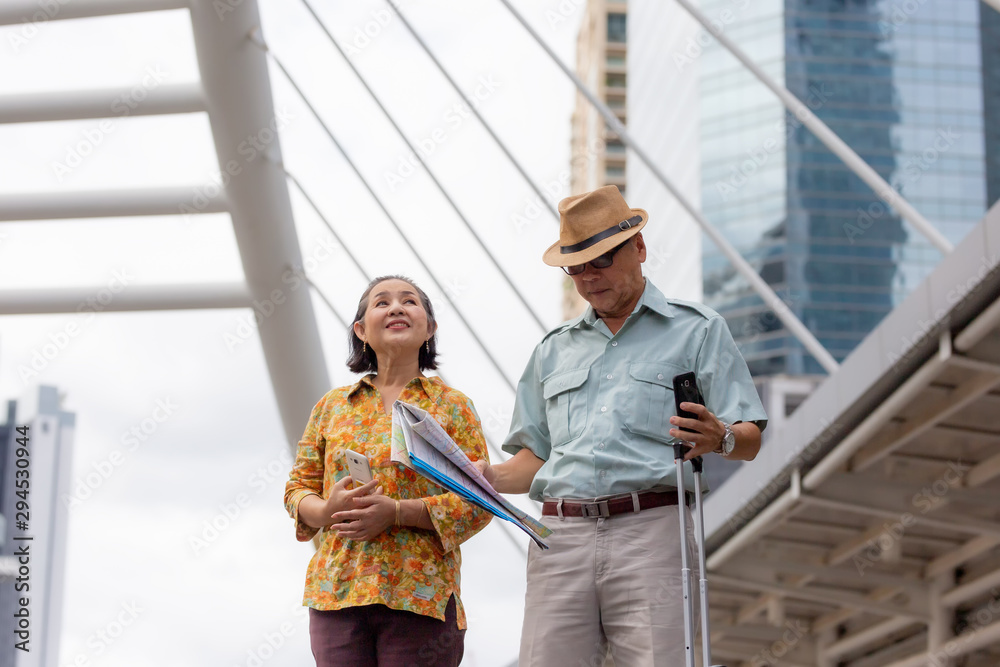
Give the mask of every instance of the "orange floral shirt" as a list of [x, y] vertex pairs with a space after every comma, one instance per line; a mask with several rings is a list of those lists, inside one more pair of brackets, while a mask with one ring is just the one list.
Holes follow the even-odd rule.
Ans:
[[[297, 456], [285, 489], [284, 504], [295, 523], [297, 540], [308, 541], [321, 531], [299, 521], [298, 506], [303, 497], [314, 493], [326, 499], [333, 485], [348, 473], [343, 449], [351, 449], [368, 456], [374, 477], [381, 482], [384, 495], [399, 499], [422, 499], [434, 527], [433, 531], [411, 527], [391, 527], [373, 540], [361, 541], [340, 538], [335, 532], [322, 529], [319, 546], [307, 569], [303, 605], [320, 610], [332, 610], [375, 603], [443, 620], [450, 595], [456, 595], [459, 628], [466, 629], [465, 611], [459, 598], [461, 555], [459, 545], [484, 527], [492, 516], [450, 492], [446, 493], [424, 477], [390, 460], [391, 417], [383, 412], [380, 395], [367, 376], [355, 385], [332, 390], [316, 404], [297, 450]], [[398, 400], [416, 405], [432, 415], [472, 460], [489, 459], [480, 421], [470, 399], [436, 378], [416, 378], [405, 386]]]

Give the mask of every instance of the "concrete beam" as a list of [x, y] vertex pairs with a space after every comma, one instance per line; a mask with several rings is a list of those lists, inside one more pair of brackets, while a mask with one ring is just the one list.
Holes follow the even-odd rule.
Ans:
[[129, 286], [127, 280], [114, 283], [107, 287], [52, 289], [29, 289], [0, 291], [0, 315], [11, 315], [76, 313], [231, 308], [251, 307], [253, 299], [244, 283], [137, 286]]
[[138, 216], [199, 214], [228, 212], [228, 207], [225, 195], [217, 185], [106, 191], [48, 192], [7, 195], [0, 196], [0, 222], [38, 220], [76, 219]]
[[5, 0], [0, 6], [0, 26], [11, 25], [32, 24], [37, 30], [37, 24], [47, 21], [85, 18], [186, 8], [189, 0], [50, 0], [44, 3], [37, 0]]
[[[331, 387], [308, 287], [304, 281], [284, 281], [291, 271], [301, 270], [302, 258], [284, 172], [278, 134], [283, 122], [275, 113], [266, 56], [248, 37], [262, 27], [256, 0], [244, 0], [221, 17], [210, 0], [192, 0], [190, 10], [201, 79], [220, 170], [232, 174], [234, 163], [240, 169], [228, 182], [226, 193], [247, 284], [254, 300], [276, 303], [272, 316], [263, 319], [258, 328], [287, 443], [294, 447], [303, 432], [313, 406]], [[261, 147], [251, 159], [239, 149], [251, 138]]]
[[143, 96], [140, 104], [134, 88], [115, 88], [91, 90], [37, 93], [5, 96], [0, 97], [0, 123], [17, 123], [58, 121], [204, 112], [206, 109], [200, 83], [165, 85], [143, 89]]

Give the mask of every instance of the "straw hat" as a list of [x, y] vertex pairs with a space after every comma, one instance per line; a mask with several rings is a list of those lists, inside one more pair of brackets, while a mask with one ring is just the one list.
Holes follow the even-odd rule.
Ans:
[[638, 233], [646, 223], [649, 214], [643, 209], [629, 207], [617, 187], [613, 185], [607, 185], [590, 192], [565, 198], [559, 202], [560, 224], [559, 241], [548, 248], [543, 255], [543, 262], [551, 266], [571, 266], [586, 263], [603, 254]]

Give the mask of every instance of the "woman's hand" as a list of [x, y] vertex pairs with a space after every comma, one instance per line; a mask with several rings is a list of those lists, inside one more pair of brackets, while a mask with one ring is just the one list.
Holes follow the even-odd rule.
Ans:
[[346, 476], [334, 484], [331, 489], [329, 497], [325, 499], [318, 495], [310, 495], [303, 498], [299, 505], [299, 518], [307, 525], [313, 528], [324, 528], [335, 522], [332, 516], [338, 512], [355, 508], [354, 499], [373, 493], [378, 485], [378, 481], [374, 480], [357, 488], [349, 489], [348, 487], [353, 481], [350, 476]]
[[327, 524], [333, 523], [332, 518], [335, 513], [355, 508], [354, 500], [380, 491], [379, 481], [377, 479], [352, 489], [347, 487], [353, 483], [353, 478], [349, 475], [343, 478], [332, 487], [326, 510], [328, 510], [326, 516], [332, 519]]
[[354, 497], [351, 500], [354, 509], [346, 509], [333, 514], [330, 529], [338, 533], [339, 537], [355, 540], [370, 540], [376, 537], [395, 524], [396, 518], [396, 500], [382, 495], [382, 488], [378, 487], [375, 492], [369, 495]]

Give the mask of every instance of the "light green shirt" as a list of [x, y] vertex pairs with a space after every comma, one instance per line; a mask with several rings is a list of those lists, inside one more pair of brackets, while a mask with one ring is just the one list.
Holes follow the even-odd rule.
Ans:
[[[583, 315], [551, 331], [535, 349], [519, 382], [512, 421], [503, 449], [513, 454], [525, 446], [545, 462], [534, 478], [529, 493], [536, 501], [551, 498], [590, 499], [635, 491], [676, 486], [669, 418], [675, 415], [672, 377], [692, 370], [709, 409], [724, 422], [754, 421], [763, 431], [767, 419], [746, 364], [736, 346], [725, 319], [702, 304], [667, 299], [649, 280], [634, 311], [615, 335], [590, 307]], [[688, 463], [685, 468], [685, 489], [693, 489], [693, 474]]]

